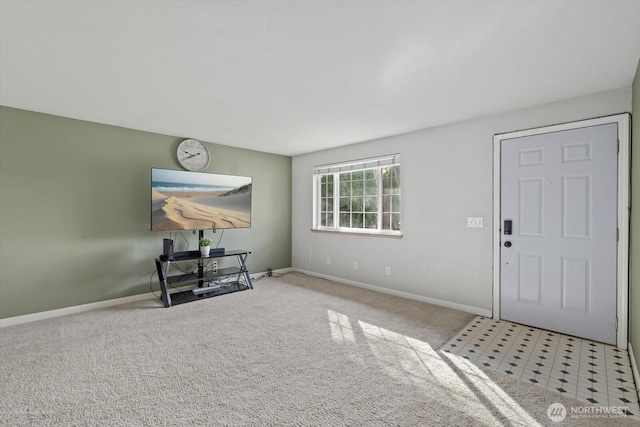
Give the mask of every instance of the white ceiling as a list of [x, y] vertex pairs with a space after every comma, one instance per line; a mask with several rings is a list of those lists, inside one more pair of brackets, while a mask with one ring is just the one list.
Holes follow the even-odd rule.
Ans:
[[0, 104], [7, 106], [286, 155], [295, 155], [631, 85], [640, 54], [640, 1], [202, 1], [18, 1], [0, 0]]

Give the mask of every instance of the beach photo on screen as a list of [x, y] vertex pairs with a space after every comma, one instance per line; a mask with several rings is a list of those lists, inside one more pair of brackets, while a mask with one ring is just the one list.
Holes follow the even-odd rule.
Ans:
[[252, 177], [194, 172], [153, 168], [151, 180], [151, 231], [162, 231], [208, 229], [245, 228], [251, 227], [251, 205]]

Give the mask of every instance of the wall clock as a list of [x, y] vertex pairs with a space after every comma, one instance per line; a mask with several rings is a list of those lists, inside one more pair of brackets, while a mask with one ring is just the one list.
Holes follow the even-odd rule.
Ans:
[[177, 158], [179, 163], [186, 169], [192, 171], [202, 171], [208, 167], [210, 160], [209, 150], [206, 148], [204, 144], [194, 139], [188, 139], [181, 142], [177, 149]]

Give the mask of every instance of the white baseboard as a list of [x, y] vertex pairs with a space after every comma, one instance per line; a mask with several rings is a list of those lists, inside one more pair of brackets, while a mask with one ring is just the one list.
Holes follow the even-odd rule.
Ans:
[[[478, 315], [489, 317], [493, 316], [491, 310], [488, 310], [437, 299], [422, 296], [372, 285], [295, 268], [289, 267], [287, 268], [273, 270], [272, 273], [286, 274], [290, 272], [296, 271], [313, 276], [323, 278], [341, 283], [409, 299], [428, 303], [467, 312]], [[152, 293], [131, 296], [113, 299], [58, 309], [7, 318], [0, 319], [0, 328], [15, 325], [53, 318], [73, 314], [149, 299], [158, 298]], [[266, 276], [267, 271], [259, 273], [255, 273], [251, 275], [252, 280]]]
[[[30, 314], [0, 319], [0, 328], [15, 325], [27, 323], [42, 320], [54, 318], [66, 315], [75, 314], [98, 309], [110, 307], [133, 302], [150, 299], [159, 297], [151, 293], [137, 295], [113, 299], [80, 305], [68, 307]], [[275, 273], [285, 274], [296, 270], [289, 267], [271, 271]], [[267, 271], [260, 273], [251, 274], [252, 281], [257, 278], [267, 276]]]
[[75, 314], [98, 309], [149, 299], [158, 298], [152, 293], [146, 293], [137, 295], [113, 299], [91, 303], [57, 309], [41, 312], [0, 319], [0, 327], [4, 327], [21, 324], [58, 317], [66, 315]]
[[633, 351], [631, 342], [629, 342], [628, 345], [628, 351], [630, 359], [631, 366], [635, 384], [636, 384], [636, 391], [639, 399], [640, 401], [640, 376], [636, 362], [635, 356]]
[[423, 302], [458, 310], [486, 317], [492, 317], [492, 311], [489, 309], [484, 309], [451, 302], [447, 301], [404, 292], [367, 284], [355, 281], [340, 278], [301, 269], [293, 268], [292, 271], [297, 271], [312, 276], [326, 279], [345, 284], [363, 288], [412, 300]]

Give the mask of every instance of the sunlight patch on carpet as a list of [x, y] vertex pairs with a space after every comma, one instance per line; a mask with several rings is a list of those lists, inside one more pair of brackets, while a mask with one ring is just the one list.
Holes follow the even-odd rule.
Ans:
[[[471, 363], [448, 354], [441, 354], [424, 341], [395, 332], [364, 321], [351, 321], [347, 315], [328, 309], [328, 317], [331, 336], [336, 343], [356, 346], [364, 358], [372, 355], [376, 360], [380, 370], [387, 376], [394, 381], [413, 386], [418, 391], [430, 396], [434, 390], [445, 389], [446, 393], [436, 398], [439, 404], [453, 411], [461, 411], [479, 421], [500, 424], [500, 419], [493, 414], [498, 413], [516, 425], [539, 426], [540, 424], [506, 393], [477, 367]], [[361, 346], [363, 339], [366, 346]]]

